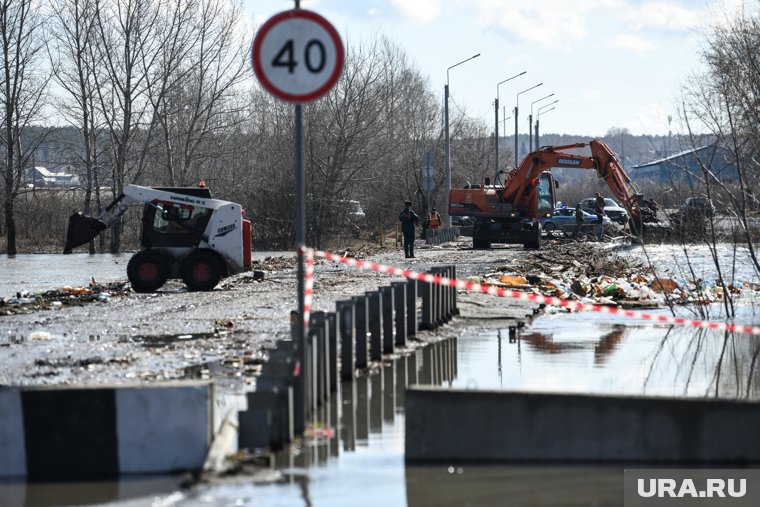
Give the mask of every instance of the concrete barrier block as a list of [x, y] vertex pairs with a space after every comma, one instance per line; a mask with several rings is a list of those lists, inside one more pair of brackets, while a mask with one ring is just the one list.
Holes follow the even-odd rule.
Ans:
[[293, 391], [291, 387], [283, 390], [247, 392], [248, 409], [238, 413], [239, 427], [238, 444], [240, 448], [269, 448], [276, 451], [294, 439], [293, 413]]
[[383, 337], [382, 344], [382, 349], [384, 354], [393, 354], [395, 351], [395, 322], [394, 318], [395, 298], [395, 294], [392, 287], [382, 287], [379, 291], [381, 300], [382, 322], [382, 333]]
[[407, 345], [407, 317], [406, 313], [407, 305], [406, 282], [393, 282], [391, 286], [394, 292], [394, 314], [395, 336], [395, 345], [403, 347]]
[[179, 471], [196, 471], [202, 469], [213, 433], [213, 388], [211, 383], [194, 381], [130, 386], [39, 387], [0, 391], [0, 477], [26, 477], [32, 481], [50, 481], [108, 479], [128, 474], [169, 473]]
[[383, 350], [383, 328], [384, 330], [383, 320], [382, 301], [379, 292], [366, 292], [367, 300], [370, 336], [370, 359], [373, 361], [381, 361]]
[[0, 389], [0, 477], [22, 477], [26, 475], [26, 455], [24, 447], [24, 425], [20, 391], [16, 389]]
[[407, 280], [406, 285], [406, 295], [407, 307], [406, 311], [407, 327], [407, 338], [414, 337], [418, 331], [417, 306], [418, 288], [418, 284], [416, 280]]
[[353, 379], [355, 368], [355, 357], [354, 353], [355, 343], [355, 323], [354, 325], [355, 313], [354, 304], [351, 302], [342, 301], [337, 303], [338, 326], [340, 338], [341, 376], [342, 380], [347, 381]]
[[369, 338], [369, 312], [366, 296], [355, 296], [350, 299], [354, 302], [355, 308], [355, 330], [356, 352], [356, 363], [355, 365], [357, 369], [366, 369], [368, 366], [369, 348], [368, 350]]
[[175, 470], [192, 470], [202, 467], [212, 436], [212, 392], [208, 385], [178, 386], [161, 387], [143, 386], [116, 389], [116, 414], [119, 468], [121, 473], [153, 473]]
[[665, 463], [760, 463], [760, 435], [756, 430], [760, 422], [760, 405], [754, 402], [706, 399], [525, 393], [412, 388], [406, 394], [406, 460], [411, 462], [582, 462]]

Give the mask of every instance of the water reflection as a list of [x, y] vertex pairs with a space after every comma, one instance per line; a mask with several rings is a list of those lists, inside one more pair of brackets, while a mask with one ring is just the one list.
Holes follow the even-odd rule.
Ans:
[[[419, 383], [435, 385], [451, 381], [456, 370], [455, 340], [447, 339], [417, 350], [386, 363], [350, 383], [344, 382], [340, 384], [340, 396], [335, 396], [322, 414], [331, 413], [338, 430], [334, 432], [314, 432], [315, 437], [303, 439], [302, 445], [288, 447], [272, 457], [272, 466], [283, 471], [284, 484], [255, 487], [256, 492], [235, 493], [238, 500], [255, 497], [260, 505], [276, 505], [278, 501], [261, 500], [288, 485], [299, 490], [300, 505], [357, 505], [362, 497], [371, 499], [370, 505], [404, 505], [406, 501], [403, 455], [404, 395], [408, 386]], [[204, 498], [220, 502], [230, 499], [231, 490], [221, 487], [202, 494]], [[324, 415], [319, 415], [312, 423], [312, 427], [325, 427]], [[287, 496], [292, 499], [292, 490]]]
[[550, 507], [599, 506], [622, 506], [623, 490], [623, 469], [614, 467], [587, 467], [571, 466], [536, 467], [526, 466], [492, 466], [459, 465], [455, 466], [406, 466], [407, 507], [435, 506], [440, 507], [480, 506], [519, 507], [535, 506]]
[[39, 483], [27, 486], [23, 483], [7, 481], [0, 481], [0, 504], [4, 507], [49, 507], [64, 505], [89, 505], [120, 502], [140, 498], [149, 498], [179, 489], [182, 483], [190, 479], [189, 475], [169, 476], [124, 478], [117, 482], [83, 482], [61, 483]]
[[453, 383], [453, 387], [475, 387], [487, 389], [534, 390], [558, 392], [641, 395], [683, 396], [758, 399], [760, 383], [757, 373], [760, 341], [751, 336], [699, 328], [643, 325], [626, 325], [609, 315], [590, 322], [586, 314], [541, 317], [535, 320], [529, 332], [518, 333], [508, 341], [503, 339], [506, 331], [489, 332], [459, 340], [459, 362], [462, 372]]
[[580, 340], [573, 342], [558, 342], [554, 340], [554, 333], [545, 333], [532, 332], [520, 335], [519, 340], [528, 344], [535, 350], [540, 352], [552, 354], [564, 353], [568, 351], [576, 351], [593, 348], [595, 364], [602, 365], [607, 357], [611, 355], [625, 336], [627, 328], [622, 325], [614, 325], [612, 330], [600, 336], [597, 341], [593, 342], [588, 340]]

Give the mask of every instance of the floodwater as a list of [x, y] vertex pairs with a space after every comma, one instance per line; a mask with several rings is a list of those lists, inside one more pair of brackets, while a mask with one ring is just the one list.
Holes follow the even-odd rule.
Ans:
[[67, 254], [19, 254], [12, 257], [0, 255], [0, 297], [6, 297], [24, 291], [35, 293], [67, 286], [87, 286], [93, 278], [99, 283], [107, 283], [126, 279], [126, 267], [131, 254], [105, 254], [91, 255], [85, 253]]
[[[133, 253], [101, 254], [74, 253], [69, 255], [57, 254], [21, 254], [11, 257], [0, 255], [0, 297], [8, 297], [26, 291], [32, 294], [68, 286], [73, 287], [88, 286], [93, 278], [100, 284], [119, 281], [126, 281], [127, 264]], [[253, 251], [252, 260], [262, 260], [269, 256], [293, 256], [294, 252], [261, 252]]]
[[[24, 485], [0, 485], [0, 505], [41, 505], [182, 506], [331, 507], [496, 505], [501, 506], [619, 506], [622, 502], [622, 467], [601, 466], [476, 466], [470, 465], [406, 466], [404, 462], [404, 398], [406, 386], [417, 384], [438, 385], [460, 388], [663, 396], [713, 397], [757, 400], [760, 396], [759, 364], [760, 340], [746, 335], [697, 329], [640, 323], [612, 315], [555, 313], [542, 316], [511, 338], [508, 329], [476, 332], [440, 342], [384, 364], [382, 368], [351, 383], [342, 383], [338, 394], [319, 414], [318, 421], [334, 431], [332, 437], [314, 438], [271, 457], [269, 468], [256, 475], [241, 475], [186, 489], [179, 487], [181, 477], [124, 480], [108, 484]], [[736, 323], [760, 323], [752, 298], [738, 305]], [[670, 253], [652, 248], [649, 255], [661, 255], [660, 264], [675, 277], [683, 262]], [[700, 278], [710, 279], [709, 253], [693, 250], [691, 258], [703, 253]], [[756, 276], [752, 267], [742, 266], [735, 278], [750, 281]], [[709, 307], [711, 318], [719, 319], [724, 310], [718, 305]], [[732, 259], [729, 249], [723, 250], [727, 260]]]
[[540, 317], [510, 340], [508, 329], [482, 332], [456, 339], [447, 339], [385, 364], [381, 369], [352, 383], [343, 383], [334, 399], [319, 412], [318, 422], [334, 430], [333, 438], [317, 437], [273, 456], [264, 476], [244, 475], [188, 489], [179, 488], [180, 478], [123, 481], [92, 491], [92, 485], [43, 485], [0, 487], [0, 496], [17, 500], [2, 505], [53, 505], [172, 506], [197, 507], [210, 505], [272, 507], [289, 506], [307, 507], [495, 505], [502, 506], [618, 506], [622, 497], [622, 466], [478, 466], [470, 465], [406, 466], [404, 462], [404, 398], [406, 386], [417, 384], [486, 389], [733, 398], [757, 400], [760, 396], [760, 383], [757, 372], [760, 341], [745, 335], [666, 326], [630, 325], [613, 316], [599, 316], [592, 321], [584, 314], [557, 314]]

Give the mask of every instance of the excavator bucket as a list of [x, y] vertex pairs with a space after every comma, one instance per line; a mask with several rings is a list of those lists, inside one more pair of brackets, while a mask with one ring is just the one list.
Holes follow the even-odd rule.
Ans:
[[80, 212], [75, 212], [70, 216], [68, 226], [66, 240], [63, 254], [69, 254], [75, 248], [88, 242], [98, 236], [107, 226], [104, 222], [95, 218], [85, 216]]

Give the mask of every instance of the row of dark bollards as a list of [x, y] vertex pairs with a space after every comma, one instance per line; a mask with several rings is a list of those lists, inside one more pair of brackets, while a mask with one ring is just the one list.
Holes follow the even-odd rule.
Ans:
[[425, 229], [425, 236], [426, 244], [432, 245], [436, 245], [452, 241], [459, 237], [459, 229], [448, 227], [447, 228], [435, 229]]
[[[416, 336], [419, 330], [432, 330], [445, 323], [458, 314], [456, 288], [435, 283], [407, 280], [337, 302], [335, 312], [313, 312], [303, 353], [299, 355], [295, 341], [280, 341], [271, 351], [258, 379], [255, 392], [247, 393], [248, 410], [239, 412], [239, 447], [278, 449], [293, 440], [294, 436], [303, 434], [309, 421], [314, 421], [320, 408], [328, 402], [338, 387], [338, 379], [352, 383], [357, 372], [382, 362], [384, 355], [392, 355], [406, 348], [408, 340]], [[436, 277], [456, 279], [456, 266], [430, 268], [429, 273]], [[418, 298], [422, 301], [419, 317], [417, 310]], [[298, 357], [307, 357], [305, 364], [300, 364]]]

